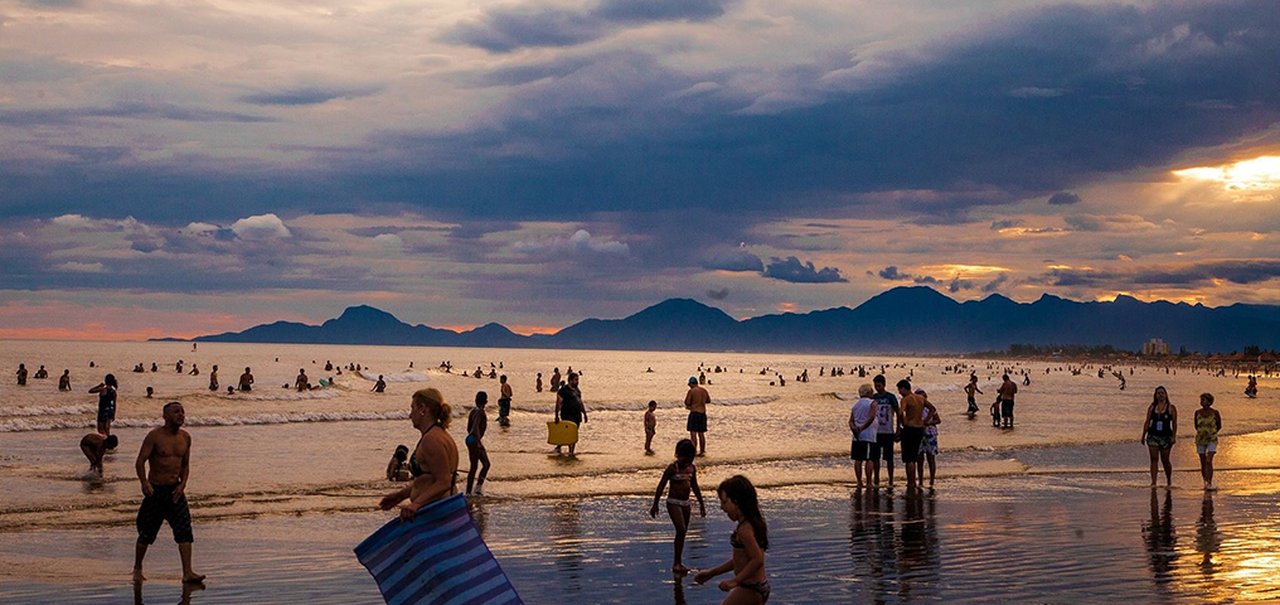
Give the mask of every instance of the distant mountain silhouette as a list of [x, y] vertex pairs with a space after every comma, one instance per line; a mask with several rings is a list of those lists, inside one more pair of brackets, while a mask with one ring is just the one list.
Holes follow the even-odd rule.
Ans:
[[621, 319], [586, 319], [550, 335], [521, 336], [494, 322], [464, 332], [407, 324], [386, 312], [366, 305], [347, 308], [340, 316], [317, 326], [282, 321], [233, 332], [197, 337], [201, 342], [249, 342], [584, 349], [749, 351], [851, 353], [953, 353], [1004, 349], [1013, 343], [1041, 345], [1108, 345], [1135, 351], [1149, 338], [1162, 338], [1176, 351], [1181, 345], [1194, 351], [1227, 352], [1249, 345], [1280, 349], [1280, 306], [1239, 304], [1216, 308], [1163, 301], [1145, 303], [1124, 295], [1110, 302], [1076, 302], [1045, 294], [1033, 303], [1018, 303], [996, 293], [982, 300], [958, 302], [929, 287], [915, 286], [889, 289], [854, 308], [840, 307], [806, 313], [772, 314], [739, 321], [716, 308], [688, 299], [669, 299]]

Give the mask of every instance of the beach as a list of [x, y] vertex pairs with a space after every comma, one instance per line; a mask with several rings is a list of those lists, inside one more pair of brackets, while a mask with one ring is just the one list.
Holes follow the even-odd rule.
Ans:
[[[1276, 599], [1280, 581], [1273, 578], [1280, 457], [1276, 390], [1266, 379], [1257, 400], [1240, 396], [1246, 378], [1139, 365], [1120, 392], [1114, 378], [1058, 370], [1066, 363], [1021, 361], [1033, 381], [1018, 393], [1018, 426], [1010, 432], [992, 428], [986, 415], [967, 420], [962, 386], [968, 374], [945, 370], [959, 361], [978, 372], [984, 410], [1008, 361], [787, 355], [203, 344], [193, 353], [188, 343], [6, 343], [0, 364], [46, 364], [54, 376], [71, 367], [74, 392], [59, 394], [51, 383], [0, 387], [0, 482], [0, 600], [7, 602], [128, 602], [136, 596], [128, 582], [139, 488], [131, 466], [144, 430], [159, 424], [159, 406], [170, 399], [183, 401], [193, 439], [191, 485], [196, 565], [211, 581], [188, 597], [195, 603], [270, 602], [379, 603], [377, 588], [350, 549], [390, 517], [375, 504], [393, 486], [380, 477], [392, 448], [417, 441], [408, 419], [408, 394], [427, 385], [439, 388], [460, 415], [480, 388], [496, 401], [497, 381], [456, 375], [500, 360], [516, 391], [510, 430], [491, 426], [486, 442], [494, 464], [485, 495], [472, 504], [484, 537], [526, 602], [720, 602], [719, 590], [672, 579], [670, 564], [671, 522], [646, 515], [655, 484], [684, 428], [684, 382], [702, 364], [730, 370], [712, 373], [708, 457], [698, 459], [709, 515], [692, 523], [685, 563], [706, 568], [727, 558], [730, 523], [715, 505], [714, 484], [740, 472], [758, 484], [773, 543], [767, 562], [775, 603], [944, 601], [948, 602], [1237, 601]], [[911, 375], [941, 412], [938, 489], [908, 497], [900, 461], [894, 491], [854, 490], [848, 452], [847, 412], [864, 377], [817, 375], [820, 368], [886, 365], [890, 382]], [[534, 374], [584, 369], [582, 388], [589, 415], [577, 459], [550, 457], [544, 434], [554, 395], [533, 392]], [[1137, 443], [1144, 411], [1157, 384], [1166, 385], [1182, 416], [1184, 438], [1174, 449], [1174, 489], [1147, 488], [1147, 448]], [[94, 397], [84, 393], [109, 370], [120, 379], [119, 451], [106, 460], [106, 481], [88, 480], [77, 442], [91, 428]], [[1201, 391], [1215, 392], [1225, 421], [1216, 493], [1201, 491], [1189, 421]], [[140, 592], [146, 602], [182, 599], [176, 556], [166, 528], [148, 556], [149, 580]], [[171, 364], [179, 357], [206, 370], [217, 362], [223, 386], [252, 365], [259, 384], [251, 394], [210, 394], [206, 376], [177, 375]], [[302, 368], [318, 380], [325, 360], [373, 369], [336, 376], [338, 387], [303, 393], [281, 388]], [[657, 456], [644, 457], [641, 415], [648, 399], [659, 401]], [[134, 375], [129, 368], [154, 359], [161, 371]], [[387, 394], [369, 393], [379, 372], [388, 378]], [[456, 373], [444, 374], [436, 365], [451, 360]], [[142, 397], [146, 385], [157, 388], [157, 399]], [[460, 443], [465, 432], [456, 424], [450, 434]], [[780, 372], [788, 386], [769, 386]], [[810, 382], [793, 381], [806, 368]]]

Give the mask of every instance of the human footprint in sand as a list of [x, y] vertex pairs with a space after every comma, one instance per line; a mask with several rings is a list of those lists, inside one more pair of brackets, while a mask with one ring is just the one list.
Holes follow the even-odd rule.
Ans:
[[152, 429], [143, 440], [135, 466], [144, 496], [137, 517], [138, 539], [136, 545], [133, 579], [136, 584], [145, 580], [142, 570], [143, 560], [150, 544], [154, 543], [162, 523], [168, 521], [179, 550], [183, 570], [182, 583], [202, 583], [207, 577], [192, 570], [191, 558], [193, 537], [190, 512], [185, 494], [190, 466], [191, 435], [181, 428], [185, 420], [185, 412], [181, 403], [174, 401], [163, 405], [164, 426]]
[[681, 574], [686, 573], [690, 570], [683, 564], [682, 557], [688, 527], [691, 517], [690, 493], [697, 498], [701, 517], [706, 517], [705, 503], [698, 485], [694, 461], [697, 451], [693, 441], [689, 439], [682, 439], [676, 444], [675, 451], [676, 459], [665, 470], [656, 489], [653, 504], [650, 511], [651, 517], [656, 518], [659, 508], [659, 504], [664, 488], [670, 485], [666, 503], [666, 507], [675, 529], [674, 553], [672, 571]]

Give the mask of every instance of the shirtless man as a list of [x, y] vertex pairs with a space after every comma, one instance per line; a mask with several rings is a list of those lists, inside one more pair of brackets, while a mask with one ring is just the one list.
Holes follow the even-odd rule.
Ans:
[[902, 411], [899, 417], [902, 428], [902, 459], [906, 470], [908, 490], [914, 490], [921, 484], [917, 482], [917, 477], [923, 478], [920, 472], [921, 446], [925, 433], [925, 410], [929, 411], [929, 418], [937, 413], [936, 408], [923, 397], [912, 392], [911, 383], [905, 379], [899, 381], [896, 386], [901, 397], [899, 404]]
[[142, 563], [149, 545], [153, 543], [163, 522], [168, 521], [179, 550], [183, 571], [183, 584], [201, 584], [206, 576], [194, 572], [191, 563], [191, 548], [193, 540], [190, 514], [185, 494], [185, 488], [188, 482], [191, 440], [190, 434], [181, 428], [185, 420], [185, 413], [182, 404], [176, 401], [165, 404], [163, 408], [164, 427], [152, 429], [144, 438], [135, 466], [144, 497], [139, 510], [136, 523], [139, 534], [136, 546], [133, 579], [135, 583], [143, 583]]
[[508, 381], [506, 374], [500, 376], [500, 393], [498, 403], [498, 422], [500, 426], [505, 427], [510, 426], [510, 416], [511, 402], [513, 395], [513, 390]]
[[1003, 375], [1003, 381], [998, 390], [1000, 398], [1000, 413], [1003, 428], [1012, 428], [1013, 423], [1015, 396], [1018, 390], [1018, 385], [1010, 379], [1010, 377], [1007, 373]]
[[96, 473], [100, 479], [103, 475], [103, 459], [107, 450], [116, 448], [118, 444], [118, 437], [114, 435], [106, 436], [96, 432], [85, 434], [80, 443], [80, 447], [90, 463], [90, 472]]
[[58, 391], [69, 391], [72, 389], [71, 384], [69, 369], [65, 369], [63, 374], [60, 376], [59, 380]]
[[307, 391], [310, 387], [309, 380], [305, 373], [305, 369], [300, 369], [298, 375], [295, 380], [294, 387], [298, 392]]
[[239, 379], [238, 389], [242, 392], [248, 392], [252, 391], [252, 386], [254, 383], [254, 376], [252, 375], [250, 367], [246, 367], [244, 372]]
[[699, 446], [698, 456], [705, 456], [706, 451], [705, 438], [705, 433], [707, 429], [707, 405], [711, 400], [708, 392], [704, 387], [700, 386], [698, 378], [691, 376], [688, 382], [689, 386], [684, 404], [689, 413], [687, 424], [687, 429], [690, 434], [690, 440]]

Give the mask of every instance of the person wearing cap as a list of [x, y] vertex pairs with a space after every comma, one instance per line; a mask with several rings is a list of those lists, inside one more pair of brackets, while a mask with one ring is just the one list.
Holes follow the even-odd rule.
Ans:
[[711, 401], [709, 393], [705, 388], [699, 385], [698, 377], [692, 375], [688, 381], [689, 389], [686, 395], [684, 404], [689, 413], [687, 424], [687, 429], [690, 434], [690, 438], [698, 447], [698, 456], [705, 456], [706, 451], [705, 434], [707, 427], [707, 406]]

